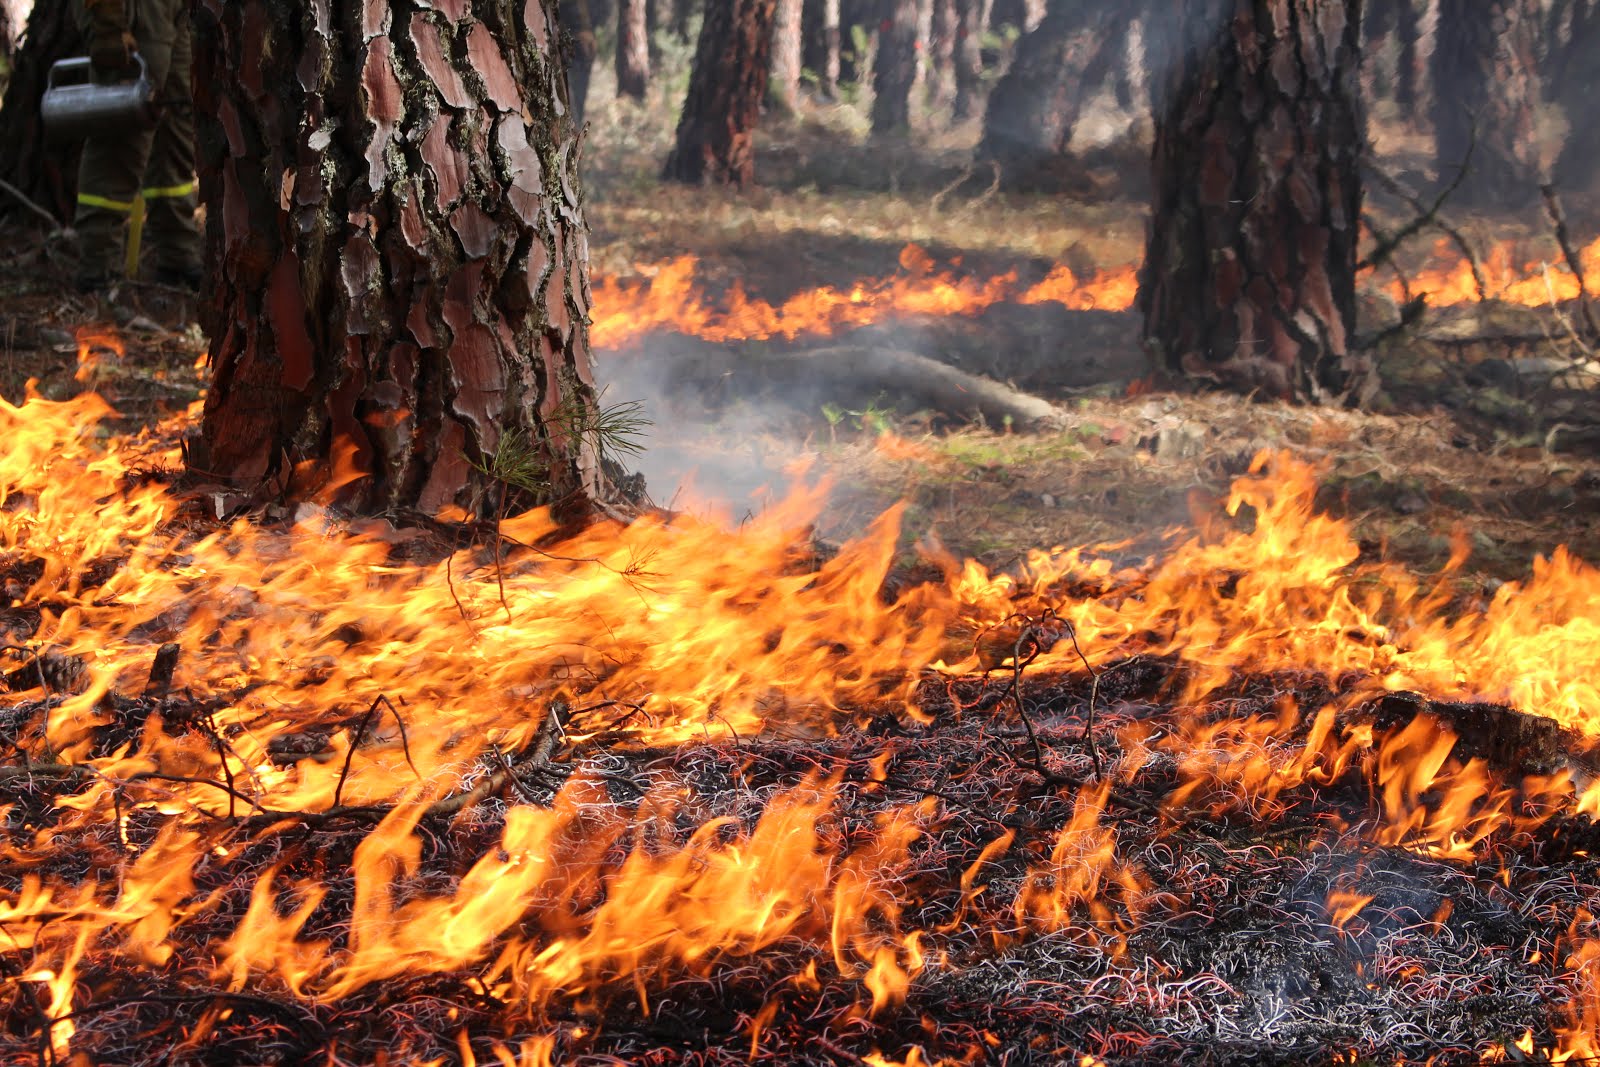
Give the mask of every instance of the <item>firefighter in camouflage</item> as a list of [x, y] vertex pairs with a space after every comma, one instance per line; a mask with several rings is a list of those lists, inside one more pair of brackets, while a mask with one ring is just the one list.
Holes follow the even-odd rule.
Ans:
[[98, 78], [117, 79], [130, 76], [135, 51], [144, 60], [159, 100], [159, 119], [154, 128], [134, 128], [90, 137], [83, 147], [75, 225], [81, 237], [82, 256], [77, 279], [80, 290], [93, 291], [108, 287], [126, 272], [128, 234], [142, 229], [152, 253], [155, 281], [196, 290], [199, 286], [201, 245], [195, 221], [194, 122], [190, 103], [191, 37], [187, 0], [74, 0], [88, 41], [91, 60]]

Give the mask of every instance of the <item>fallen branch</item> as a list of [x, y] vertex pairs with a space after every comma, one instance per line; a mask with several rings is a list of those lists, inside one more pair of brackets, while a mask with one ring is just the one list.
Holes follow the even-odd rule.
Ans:
[[1460, 183], [1466, 171], [1466, 160], [1456, 178], [1439, 196], [1431, 206], [1424, 208], [1419, 198], [1381, 168], [1368, 161], [1367, 169], [1382, 188], [1406, 202], [1417, 214], [1417, 218], [1391, 238], [1386, 247], [1381, 246], [1359, 263], [1357, 270], [1378, 266], [1393, 253], [1400, 243], [1424, 227], [1431, 226], [1449, 237], [1469, 264], [1479, 301], [1488, 300], [1486, 282], [1476, 253], [1461, 232], [1438, 215], [1445, 200]]
[[[255, 811], [241, 825], [255, 826], [290, 820], [316, 825], [346, 818], [381, 817], [393, 810], [393, 805], [384, 804], [351, 806], [337, 804], [320, 812], [285, 811], [265, 808], [256, 799], [223, 782], [205, 778], [150, 771], [136, 773], [125, 778], [113, 778], [86, 764], [30, 764], [21, 766], [0, 766], [0, 789], [20, 781], [24, 788], [30, 788], [40, 779], [62, 779], [72, 783], [100, 780], [117, 790], [145, 781], [157, 781], [210, 787], [248, 805]], [[424, 817], [452, 815], [505, 788], [518, 775], [548, 763], [563, 733], [569, 710], [560, 702], [553, 704], [527, 752], [514, 763], [500, 756], [501, 769], [491, 773], [469, 790], [433, 801], [424, 811]], [[352, 738], [352, 749], [359, 740], [359, 733]]]
[[64, 229], [60, 221], [52, 214], [33, 200], [15, 185], [0, 178], [0, 190], [9, 194], [20, 203], [23, 207], [49, 224], [52, 233], [61, 233]]
[[1577, 281], [1579, 310], [1590, 337], [1600, 336], [1600, 328], [1591, 304], [1582, 260], [1573, 244], [1561, 200], [1553, 185], [1547, 183], [1539, 186], [1547, 214], [1553, 225], [1555, 238], [1567, 265]]

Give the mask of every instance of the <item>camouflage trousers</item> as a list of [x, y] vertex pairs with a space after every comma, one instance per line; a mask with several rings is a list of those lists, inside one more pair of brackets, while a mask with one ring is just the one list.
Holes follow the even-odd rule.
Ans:
[[[82, 253], [80, 278], [112, 278], [123, 274], [130, 221], [139, 213], [143, 222], [143, 244], [149, 248], [157, 271], [197, 274], [201, 260], [201, 243], [195, 221], [195, 140], [191, 85], [192, 51], [188, 0], [125, 0], [131, 29], [161, 102], [159, 122], [153, 127], [91, 137], [84, 144], [79, 174], [75, 227], [80, 234]], [[82, 0], [74, 0], [80, 25], [88, 30]]]

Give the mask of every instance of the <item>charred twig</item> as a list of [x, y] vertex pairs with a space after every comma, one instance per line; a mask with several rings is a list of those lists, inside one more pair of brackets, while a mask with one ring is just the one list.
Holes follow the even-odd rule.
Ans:
[[171, 1005], [203, 1003], [221, 1000], [247, 1007], [258, 1008], [281, 1019], [298, 1030], [311, 1042], [320, 1043], [326, 1039], [326, 1030], [311, 1013], [295, 1005], [252, 994], [217, 990], [191, 994], [150, 994], [120, 997], [87, 1005], [48, 1020], [44, 1028], [46, 1033], [57, 1024], [140, 1004]]
[[53, 234], [63, 233], [63, 227], [60, 221], [55, 216], [32, 199], [22, 190], [8, 181], [0, 178], [0, 189], [12, 196], [19, 204], [31, 213], [48, 223]]
[[1095, 737], [1097, 702], [1100, 679], [1100, 674], [1090, 663], [1079, 644], [1075, 628], [1069, 620], [1063, 620], [1066, 624], [1068, 634], [1075, 652], [1092, 679], [1088, 704], [1085, 719], [1085, 741], [1091, 757], [1096, 780], [1102, 777], [1102, 763], [1097, 741]]
[[[507, 760], [501, 770], [492, 773], [471, 789], [436, 801], [428, 807], [426, 814], [431, 816], [452, 815], [498, 791], [514, 780], [518, 770]], [[526, 756], [518, 762], [524, 767], [533, 767], [547, 762], [554, 754], [564, 728], [564, 721], [569, 711], [564, 703], [556, 702], [548, 711]]]
[[1589, 336], [1600, 336], [1600, 328], [1590, 301], [1586, 278], [1581, 259], [1572, 241], [1563, 206], [1555, 187], [1546, 182], [1539, 187], [1547, 213], [1553, 225], [1555, 238], [1568, 267], [1577, 281], [1579, 310]]
[[170, 642], [161, 645], [154, 657], [143, 694], [146, 698], [158, 702], [165, 698], [174, 678], [181, 651], [180, 644]]
[[[1466, 171], [1465, 162], [1455, 181], [1443, 191], [1432, 207], [1424, 207], [1418, 198], [1387, 172], [1368, 161], [1367, 168], [1376, 182], [1387, 191], [1403, 200], [1417, 212], [1420, 222], [1415, 228], [1404, 226], [1392, 240], [1395, 246], [1422, 228], [1430, 225], [1451, 239], [1469, 265], [1479, 301], [1488, 300], [1487, 286], [1477, 254], [1471, 245], [1456, 227], [1439, 217], [1438, 210], [1444, 200], [1459, 184]], [[1384, 250], [1376, 250], [1358, 265], [1358, 270], [1376, 266], [1393, 254], [1394, 246]]]
[[380, 694], [372, 703], [352, 735], [343, 766], [335, 789], [332, 807], [337, 808], [341, 803], [342, 791], [349, 773], [354, 754], [371, 722], [381, 706], [386, 706], [396, 720], [400, 735], [404, 757], [413, 774], [420, 780], [421, 776], [413, 762], [409, 750], [409, 744], [404, 721], [386, 695]]
[[[1445, 225], [1438, 217], [1443, 206], [1461, 185], [1469, 171], [1469, 165], [1476, 146], [1476, 130], [1474, 125], [1464, 157], [1453, 179], [1440, 191], [1431, 204], [1424, 208], [1418, 198], [1402, 186], [1398, 180], [1384, 171], [1369, 159], [1365, 160], [1368, 169], [1386, 190], [1406, 202], [1416, 213], [1414, 218], [1393, 234], [1379, 240], [1378, 245], [1357, 266], [1358, 271], [1379, 266], [1385, 262], [1410, 238], [1431, 225], [1444, 229]], [[1483, 288], [1474, 264], [1475, 280], [1479, 280], [1480, 293]]]
[[[1031, 719], [1026, 710], [1022, 695], [1021, 684], [1023, 670], [1035, 660], [1044, 650], [1044, 645], [1032, 626], [1024, 628], [1017, 638], [1012, 659], [1012, 680], [1009, 687], [1009, 693], [1017, 713], [1026, 731], [1033, 758], [1033, 767], [1042, 776], [1049, 779], [1050, 775], [1044, 768], [1042, 751]], [[1025, 644], [1031, 646], [1027, 658], [1023, 658], [1023, 648]]]
[[203, 717], [206, 729], [216, 748], [220, 768], [229, 793], [229, 808], [228, 815], [230, 819], [236, 817], [235, 802], [236, 793], [232, 771], [227, 760], [231, 750], [216, 725], [214, 715], [209, 712]]

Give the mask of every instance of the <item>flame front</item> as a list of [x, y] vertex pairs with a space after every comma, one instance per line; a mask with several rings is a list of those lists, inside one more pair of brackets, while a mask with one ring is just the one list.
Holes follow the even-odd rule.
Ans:
[[[1506, 702], [1597, 738], [1600, 719], [1592, 667], [1600, 645], [1600, 572], [1560, 552], [1473, 614], [1447, 613], [1447, 595], [1384, 563], [1362, 563], [1347, 527], [1312, 511], [1314, 470], [1287, 456], [1263, 456], [1232, 490], [1229, 525], [1178, 543], [1149, 567], [1121, 570], [1081, 549], [1035, 552], [1020, 577], [940, 558], [946, 580], [883, 596], [899, 529], [894, 511], [828, 563], [814, 561], [804, 532], [823, 497], [812, 491], [735, 530], [688, 518], [600, 526], [558, 543], [543, 513], [508, 520], [501, 531], [519, 550], [430, 550], [385, 525], [353, 530], [312, 509], [291, 529], [212, 524], [143, 473], [177, 461], [150, 438], [98, 441], [104, 403], [91, 398], [1, 406], [0, 527], [10, 612], [12, 743], [26, 759], [0, 772], [12, 804], [3, 850], [12, 877], [0, 899], [9, 992], [38, 1002], [57, 1055], [71, 1051], [84, 961], [102, 953], [153, 971], [202, 959], [219, 986], [336, 1001], [400, 976], [465, 972], [484, 997], [540, 1020], [566, 1005], [596, 1011], [620, 993], [646, 1013], [671, 983], [746, 971], [796, 1000], [818, 995], [822, 975], [855, 986], [854, 1019], [892, 1015], [926, 975], [952, 965], [935, 946], [980, 923], [993, 947], [1053, 936], [1103, 948], [1116, 968], [1126, 938], [1147, 915], [1182, 913], [1191, 903], [1155, 883], [1107, 812], [1120, 792], [1171, 775], [1157, 818], [1276, 817], [1310, 790], [1358, 775], [1371, 802], [1332, 828], [1440, 862], [1479, 862], [1494, 837], [1525, 832], [1597, 802], [1566, 773], [1506, 782], [1479, 760], [1456, 758], [1454, 734], [1426, 718], [1384, 733], [1345, 714], [1399, 691]], [[706, 812], [680, 775], [618, 779], [600, 752], [836, 736], [876, 715], [910, 725], [929, 718], [918, 685], [1010, 673], [1026, 637], [1040, 648], [1032, 672], [1110, 671], [1138, 656], [1171, 661], [1175, 707], [1195, 709], [1241, 672], [1310, 671], [1331, 686], [1322, 705], [1124, 725], [1105, 776], [1052, 781], [1063, 818], [1045, 846], [997, 826], [952, 879], [942, 925], [921, 927], [911, 918], [951, 863], [923, 846], [952, 816], [929, 795], [882, 805], [870, 822], [847, 818], [840, 795], [886, 789], [895, 752], [884, 747], [862, 776], [819, 775], [762, 792], [763, 807], [734, 816]], [[559, 708], [574, 759], [550, 807], [514, 802], [473, 862], [445, 881], [430, 878], [422, 828], [433, 806], [496, 775], [509, 796], [525, 789], [509, 762], [535, 744]], [[1594, 1047], [1594, 942], [1580, 923], [1565, 950], [1577, 979], [1564, 1050]], [[289, 837], [304, 821], [366, 819], [373, 827], [348, 858], [290, 859]], [[1315, 900], [1327, 928], [1357, 939], [1376, 921], [1373, 893], [1342, 884]], [[231, 899], [218, 873], [249, 860], [266, 865], [246, 899]], [[176, 679], [157, 681], [150, 664], [162, 644], [182, 650]], [[530, 1039], [504, 1061], [551, 1062], [552, 1039]], [[969, 715], [978, 733], [1012, 714], [1003, 699]], [[1031, 619], [996, 666], [980, 650]], [[104, 878], [58, 862], [69, 841]], [[60, 798], [43, 812], [26, 798], [47, 780]], [[999, 863], [1017, 864], [1003, 891], [983, 881]], [[316, 918], [337, 903], [349, 922], [328, 930]], [[748, 1020], [752, 1049], [770, 1016]]]
[[[1074, 311], [1126, 311], [1135, 306], [1138, 264], [1110, 268], [1082, 277], [1065, 264], [1055, 264], [1040, 281], [1024, 287], [1014, 271], [983, 278], [939, 267], [926, 251], [912, 243], [901, 251], [899, 273], [860, 280], [845, 288], [825, 286], [796, 293], [777, 304], [749, 295], [737, 281], [718, 299], [709, 295], [695, 276], [700, 263], [692, 256], [637, 267], [638, 281], [599, 276], [593, 281], [594, 307], [590, 341], [599, 349], [623, 349], [655, 331], [669, 330], [715, 343], [822, 336], [907, 316], [976, 317], [1000, 304], [1057, 304]], [[1434, 307], [1465, 305], [1489, 300], [1535, 308], [1554, 306], [1576, 300], [1582, 293], [1578, 278], [1561, 259], [1529, 259], [1513, 241], [1494, 242], [1475, 264], [1447, 238], [1439, 239], [1422, 269], [1382, 283], [1380, 288], [1396, 301], [1422, 296]], [[1600, 238], [1577, 252], [1586, 278], [1600, 278]]]

